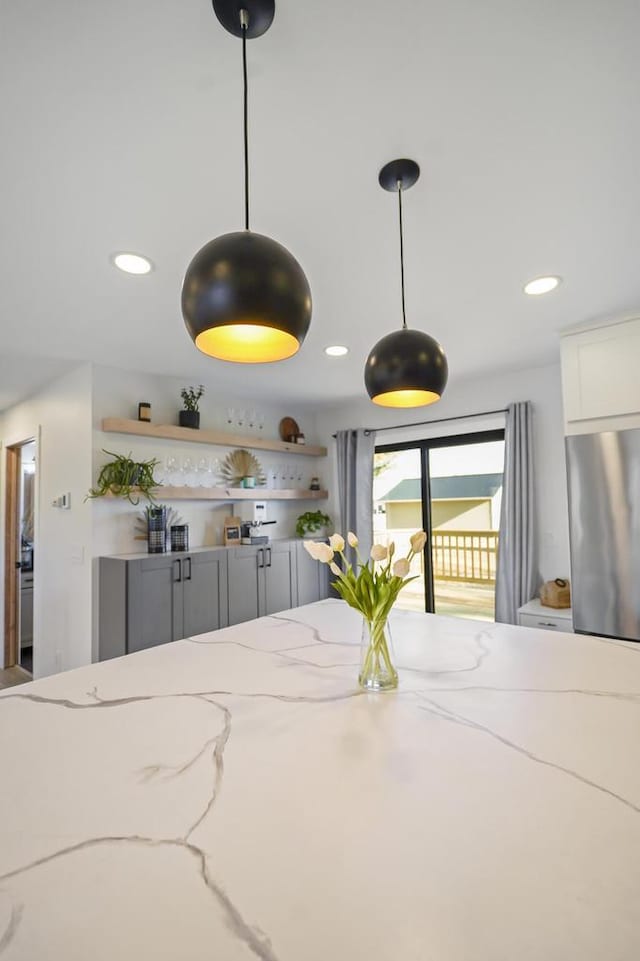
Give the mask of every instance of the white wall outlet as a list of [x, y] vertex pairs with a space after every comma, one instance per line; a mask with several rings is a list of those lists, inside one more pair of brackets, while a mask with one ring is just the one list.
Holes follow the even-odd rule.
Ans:
[[69, 491], [55, 498], [52, 502], [52, 506], [56, 508], [62, 509], [69, 510], [71, 506], [71, 495]]

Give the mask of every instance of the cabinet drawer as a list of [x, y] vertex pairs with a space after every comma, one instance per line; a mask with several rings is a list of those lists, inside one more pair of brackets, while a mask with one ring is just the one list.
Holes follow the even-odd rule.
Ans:
[[572, 621], [568, 618], [558, 617], [553, 615], [541, 614], [540, 615], [534, 614], [519, 613], [518, 618], [518, 622], [520, 626], [530, 627], [555, 631], [559, 631], [573, 633]]

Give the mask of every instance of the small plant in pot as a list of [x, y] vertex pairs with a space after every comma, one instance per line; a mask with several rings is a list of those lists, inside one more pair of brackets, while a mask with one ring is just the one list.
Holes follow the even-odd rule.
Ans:
[[160, 482], [155, 479], [153, 473], [155, 468], [160, 463], [155, 458], [147, 461], [134, 462], [130, 452], [128, 456], [116, 454], [103, 449], [103, 452], [114, 459], [106, 463], [100, 470], [96, 486], [90, 489], [84, 500], [111, 495], [124, 498], [136, 506], [142, 496], [154, 503], [154, 490], [161, 486]]
[[183, 409], [179, 413], [179, 426], [195, 429], [199, 429], [200, 423], [199, 401], [205, 390], [204, 385], [199, 385], [197, 388], [192, 386], [181, 389], [181, 395], [183, 403]]
[[329, 516], [320, 510], [310, 512], [306, 512], [299, 516], [296, 525], [296, 532], [299, 537], [318, 537], [322, 539], [326, 536], [326, 531], [331, 522]]

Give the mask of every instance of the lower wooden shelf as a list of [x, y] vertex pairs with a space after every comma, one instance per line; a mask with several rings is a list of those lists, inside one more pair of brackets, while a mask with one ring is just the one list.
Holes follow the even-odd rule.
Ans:
[[[274, 500], [324, 500], [328, 498], [328, 490], [289, 489], [245, 488], [218, 488], [161, 486], [153, 490], [154, 499], [158, 502], [162, 502], [166, 500], [195, 500], [232, 501], [247, 500], [251, 501]], [[116, 497], [113, 493], [107, 497]]]

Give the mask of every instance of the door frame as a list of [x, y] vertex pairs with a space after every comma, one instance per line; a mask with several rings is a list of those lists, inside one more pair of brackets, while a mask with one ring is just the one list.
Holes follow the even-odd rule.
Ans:
[[16, 575], [18, 559], [19, 512], [21, 459], [21, 445], [17, 444], [5, 447], [5, 518], [4, 563], [5, 570], [4, 585], [4, 660], [5, 668], [15, 666], [18, 662], [18, 637], [19, 625], [18, 602], [18, 579]]
[[5, 484], [4, 532], [4, 668], [19, 665], [19, 635], [20, 619], [19, 614], [20, 596], [17, 573], [19, 560], [20, 519], [20, 509], [22, 461], [21, 451], [25, 445], [35, 443], [36, 451], [36, 483], [34, 489], [34, 546], [38, 522], [38, 458], [40, 442], [39, 429], [32, 436], [4, 445], [5, 455], [4, 474]]
[[430, 449], [442, 448], [505, 440], [505, 427], [474, 432], [380, 445], [375, 445], [375, 453], [389, 453], [406, 450], [415, 449], [420, 451], [422, 511], [423, 529], [428, 536], [423, 551], [423, 564], [425, 612], [433, 613], [435, 605], [435, 593], [433, 571], [433, 561], [431, 549], [432, 531], [429, 459]]

